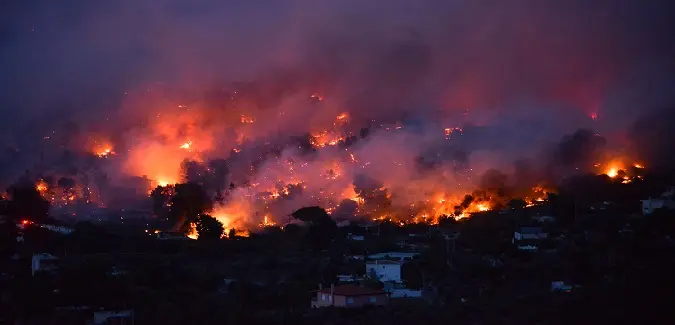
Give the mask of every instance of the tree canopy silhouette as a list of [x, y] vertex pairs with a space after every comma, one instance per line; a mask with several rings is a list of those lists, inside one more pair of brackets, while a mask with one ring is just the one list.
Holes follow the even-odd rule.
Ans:
[[202, 186], [196, 183], [188, 182], [189, 183], [175, 185], [175, 193], [169, 202], [171, 203], [170, 214], [171, 220], [175, 220], [177, 228], [187, 231], [189, 223], [197, 221], [197, 217], [201, 214], [212, 209], [212, 201]]
[[206, 214], [202, 214], [197, 218], [196, 225], [196, 229], [199, 235], [198, 240], [216, 240], [220, 239], [224, 232], [224, 228], [222, 223], [215, 218], [211, 216]]
[[328, 214], [324, 209], [317, 206], [313, 206], [311, 207], [304, 207], [296, 211], [291, 214], [295, 219], [305, 222], [305, 223], [317, 225], [332, 221], [332, 220]]
[[46, 218], [48, 214], [50, 205], [48, 201], [44, 199], [36, 188], [31, 182], [23, 181], [11, 186], [8, 190], [8, 192], [10, 199], [7, 205], [7, 211], [9, 216], [15, 220], [18, 220], [28, 218], [34, 221], [40, 220]]

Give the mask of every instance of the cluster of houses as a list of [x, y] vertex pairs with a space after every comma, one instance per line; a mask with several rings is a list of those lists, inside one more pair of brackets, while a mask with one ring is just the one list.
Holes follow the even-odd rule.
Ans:
[[366, 288], [353, 283], [363, 279], [348, 275], [338, 275], [339, 284], [326, 288], [320, 287], [315, 291], [316, 296], [311, 302], [311, 307], [342, 307], [353, 308], [368, 305], [382, 306], [387, 305], [392, 298], [418, 298], [422, 297], [423, 290], [413, 290], [405, 287], [402, 277], [402, 265], [420, 255], [414, 252], [389, 252], [369, 255], [365, 257], [366, 277], [384, 283], [384, 289], [376, 289]]
[[645, 215], [649, 215], [653, 214], [656, 209], [662, 209], [675, 210], [675, 186], [671, 186], [664, 192], [658, 197], [654, 198], [649, 198], [645, 200], [642, 200], [642, 213]]

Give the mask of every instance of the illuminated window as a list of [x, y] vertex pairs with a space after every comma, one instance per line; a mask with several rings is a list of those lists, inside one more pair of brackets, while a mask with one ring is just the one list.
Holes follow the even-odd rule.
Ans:
[[321, 300], [327, 300], [326, 296], [328, 296], [326, 294], [322, 294]]
[[371, 296], [369, 299], [369, 302], [372, 303], [376, 303], [377, 299], [375, 296]]
[[353, 304], [354, 302], [354, 298], [352, 297], [348, 297], [347, 300], [347, 304]]

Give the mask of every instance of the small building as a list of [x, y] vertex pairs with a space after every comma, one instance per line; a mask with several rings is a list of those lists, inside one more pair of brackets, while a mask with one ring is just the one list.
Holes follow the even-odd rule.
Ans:
[[547, 233], [543, 231], [541, 227], [521, 227], [514, 232], [513, 241], [530, 240], [534, 239], [535, 240], [547, 239], [548, 235]]
[[363, 241], [365, 240], [365, 236], [361, 235], [358, 235], [350, 233], [347, 235], [347, 239], [353, 241]]
[[556, 222], [556, 218], [552, 216], [537, 216], [539, 217], [535, 217], [536, 221], [539, 223], [543, 224], [552, 223]]
[[40, 253], [38, 254], [33, 254], [32, 259], [31, 268], [33, 277], [37, 272], [44, 272], [56, 270], [58, 267], [57, 265], [58, 257], [52, 255], [48, 253]]
[[391, 294], [391, 298], [422, 298], [423, 296], [423, 290], [416, 290], [404, 288], [394, 288], [389, 291]]
[[319, 290], [315, 291], [316, 297], [311, 302], [311, 308], [329, 307], [350, 308], [355, 308], [367, 306], [384, 306], [388, 304], [390, 299], [390, 294], [382, 290], [366, 288], [351, 284], [346, 284], [337, 286], [331, 285], [331, 287], [323, 289], [320, 285]]
[[402, 262], [398, 261], [380, 260], [366, 262], [366, 274], [371, 277], [373, 277], [379, 281], [384, 282], [389, 282], [402, 283], [401, 270]]
[[402, 298], [422, 298], [425, 292], [421, 289], [413, 289], [407, 288], [404, 284], [400, 283], [386, 282], [385, 281], [383, 289], [389, 293], [391, 299]]
[[351, 220], [345, 219], [343, 220], [336, 220], [336, 224], [338, 228], [341, 228], [350, 226], [352, 224]]
[[675, 209], [675, 202], [670, 198], [666, 197], [662, 197], [662, 198], [642, 200], [642, 211], [644, 215], [651, 215], [657, 209]]
[[512, 243], [516, 245], [519, 250], [524, 251], [537, 251], [541, 242], [548, 238], [548, 233], [544, 232], [541, 227], [521, 227], [515, 231], [512, 239]]
[[93, 319], [92, 324], [97, 325], [117, 324], [122, 325], [134, 325], [134, 314], [133, 310], [124, 310], [122, 311], [97, 311], [93, 313]]
[[569, 293], [570, 292], [574, 289], [579, 287], [580, 286], [576, 285], [569, 284], [564, 281], [552, 281], [551, 284], [551, 292], [565, 292]]

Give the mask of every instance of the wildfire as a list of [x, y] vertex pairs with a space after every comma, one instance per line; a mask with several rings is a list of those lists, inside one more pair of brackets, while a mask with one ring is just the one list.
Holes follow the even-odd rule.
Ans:
[[240, 122], [243, 124], [251, 124], [255, 122], [255, 119], [253, 117], [245, 115], [242, 114], [240, 117]]
[[157, 179], [156, 184], [157, 186], [166, 187], [171, 184], [175, 184], [175, 182], [171, 182], [166, 180], [160, 180], [162, 179], [158, 180]]
[[196, 224], [194, 223], [190, 223], [190, 228], [187, 234], [185, 235], [189, 238], [194, 240], [197, 239], [198, 239], [199, 235], [196, 229]]
[[[642, 179], [642, 175], [636, 175], [640, 172], [636, 171], [637, 170], [644, 169], [643, 165], [638, 163], [628, 164], [625, 163], [625, 160], [614, 160], [605, 165], [598, 163], [594, 166], [602, 169], [601, 173], [613, 179], [621, 178], [621, 183], [628, 184], [632, 182], [636, 179]], [[625, 168], [625, 166], [632, 166], [634, 170], [630, 170], [629, 168]]]
[[319, 148], [330, 146], [334, 146], [345, 140], [345, 137], [341, 135], [328, 132], [327, 130], [322, 132], [314, 133], [311, 137], [310, 142], [314, 147]]
[[463, 129], [459, 127], [453, 127], [451, 128], [445, 128], [444, 131], [446, 139], [448, 139], [455, 133], [459, 133], [460, 135], [463, 133]]
[[191, 150], [192, 146], [192, 141], [188, 141], [184, 143], [178, 148], [189, 150]]
[[[294, 135], [309, 133], [309, 142], [313, 150], [299, 150], [293, 145], [286, 143], [283, 125], [291, 124], [295, 127], [304, 123], [288, 123], [306, 116], [288, 113], [287, 109], [274, 111], [274, 107], [257, 110], [259, 102], [274, 103], [255, 99], [255, 106], [235, 93], [223, 106], [229, 107], [213, 111], [192, 103], [179, 102], [178, 109], [170, 110], [176, 105], [162, 105], [153, 114], [130, 146], [115, 143], [117, 151], [125, 150], [121, 157], [125, 174], [137, 176], [146, 175], [151, 185], [165, 187], [188, 178], [182, 164], [185, 160], [199, 164], [195, 177], [214, 198], [218, 191], [219, 200], [215, 209], [207, 212], [223, 224], [227, 237], [232, 229], [237, 236], [247, 236], [246, 229], [271, 226], [282, 221], [274, 217], [286, 216], [304, 206], [320, 206], [333, 215], [361, 216], [380, 221], [391, 221], [401, 225], [411, 222], [437, 223], [441, 217], [467, 218], [474, 214], [505, 207], [509, 199], [476, 190], [478, 171], [455, 171], [461, 166], [446, 164], [450, 160], [441, 158], [438, 168], [423, 172], [414, 167], [419, 157], [415, 147], [429, 147], [418, 142], [405, 123], [390, 119], [356, 120], [361, 115], [337, 106], [332, 101], [322, 116], [307, 116], [307, 129], [292, 129]], [[605, 164], [598, 164], [596, 172], [626, 183], [639, 176], [622, 175], [636, 173], [634, 168], [628, 171], [623, 167], [644, 168], [639, 164], [627, 164], [628, 160], [614, 160]], [[464, 131], [460, 124], [450, 127], [440, 127], [424, 134], [424, 142], [432, 135], [440, 141], [463, 135]], [[539, 188], [519, 194], [527, 207], [546, 203], [548, 189]], [[226, 159], [227, 171], [215, 182], [208, 178], [214, 158]], [[111, 142], [105, 141], [86, 148], [101, 158], [115, 154]], [[52, 201], [71, 202], [80, 197], [80, 192], [74, 191], [55, 194]], [[45, 196], [56, 190], [44, 182], [35, 186]], [[323, 95], [311, 89], [304, 94], [316, 101], [324, 100]], [[358, 182], [356, 176], [367, 175], [373, 177], [373, 182]], [[189, 237], [198, 238], [195, 226], [191, 225]], [[315, 103], [313, 109], [326, 105]], [[267, 128], [276, 129], [271, 134]]]
[[39, 193], [43, 195], [47, 192], [48, 188], [48, 184], [42, 180], [39, 180], [36, 185], [36, 189]]
[[616, 178], [614, 177], [618, 176], [619, 169], [614, 167], [610, 168], [605, 171], [605, 174], [611, 178]]
[[112, 150], [112, 148], [104, 148], [103, 150], [96, 152], [96, 155], [101, 158], [104, 158], [110, 156], [108, 155], [113, 155], [114, 153]]
[[275, 223], [269, 219], [267, 215], [266, 214], [260, 224], [260, 227], [265, 227], [274, 226], [277, 224]]

